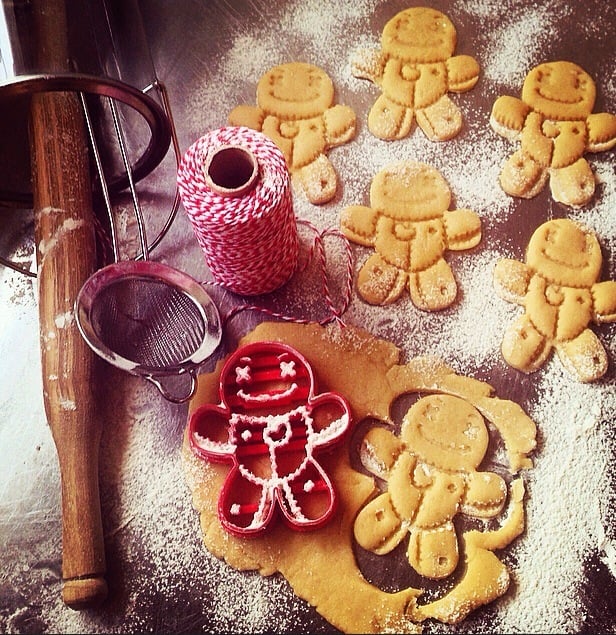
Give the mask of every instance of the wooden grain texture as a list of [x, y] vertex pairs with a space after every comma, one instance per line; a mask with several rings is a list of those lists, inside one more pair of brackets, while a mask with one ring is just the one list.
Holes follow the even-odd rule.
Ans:
[[[61, 477], [63, 565], [63, 599], [70, 608], [83, 609], [100, 603], [107, 596], [104, 544], [100, 509], [98, 464], [101, 427], [94, 398], [96, 358], [79, 333], [74, 312], [74, 301], [83, 283], [96, 270], [96, 244], [86, 130], [79, 97], [76, 93], [45, 92], [33, 96], [30, 115], [30, 143], [37, 254], [40, 340], [45, 411], [57, 450]], [[67, 65], [65, 35], [65, 8], [61, 1], [34, 2], [40, 58], [60, 70]]]

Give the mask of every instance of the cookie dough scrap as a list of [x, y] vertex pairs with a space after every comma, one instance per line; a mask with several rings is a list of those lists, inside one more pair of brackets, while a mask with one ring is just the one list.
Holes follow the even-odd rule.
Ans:
[[241, 104], [236, 107], [229, 114], [228, 121], [230, 125], [245, 126], [261, 131], [274, 141], [284, 154], [294, 185], [312, 204], [324, 204], [336, 195], [338, 178], [335, 170], [327, 155], [327, 150], [351, 141], [356, 133], [356, 115], [351, 107], [334, 103], [335, 93], [333, 82], [327, 73], [321, 68], [312, 64], [300, 62], [289, 62], [271, 68], [258, 80], [256, 105]]
[[[349, 633], [422, 632], [421, 622], [430, 617], [446, 622], [459, 622], [471, 611], [505, 593], [509, 585], [509, 572], [493, 552], [507, 545], [524, 530], [523, 489], [519, 475], [512, 481], [505, 519], [500, 528], [493, 531], [467, 531], [460, 536], [460, 557], [464, 562], [464, 574], [457, 584], [438, 600], [421, 604], [422, 589], [410, 587], [394, 593], [386, 592], [368, 582], [359, 568], [355, 556], [354, 524], [358, 515], [379, 493], [375, 479], [352, 468], [350, 461], [350, 434], [342, 446], [322, 456], [322, 462], [339, 492], [339, 504], [331, 522], [313, 531], [297, 532], [278, 521], [264, 535], [248, 538], [237, 537], [224, 530], [217, 515], [217, 500], [229, 468], [219, 463], [204, 461], [193, 452], [185, 434], [182, 452], [186, 478], [192, 492], [194, 508], [199, 511], [204, 544], [209, 551], [238, 570], [256, 570], [265, 576], [279, 572], [286, 578], [296, 594], [308, 602], [336, 628]], [[238, 346], [253, 342], [281, 342], [291, 346], [309, 359], [320, 391], [334, 391], [347, 397], [355, 424], [368, 417], [381, 421], [386, 430], [391, 424], [390, 407], [395, 398], [410, 392], [428, 393], [463, 400], [481, 428], [481, 417], [488, 419], [503, 436], [512, 473], [532, 466], [530, 455], [535, 447], [535, 425], [517, 404], [496, 398], [488, 384], [457, 375], [439, 360], [419, 358], [400, 366], [400, 350], [389, 342], [376, 338], [364, 330], [349, 326], [264, 322], [239, 341]], [[490, 515], [503, 503], [501, 483], [496, 480], [496, 486], [466, 488], [465, 504]], [[189, 406], [189, 418], [202, 404], [217, 404], [222, 359], [214, 371], [200, 376], [197, 392]], [[336, 571], [332, 576], [331, 553], [336, 553]]]
[[357, 282], [358, 292], [366, 302], [376, 305], [385, 305], [396, 302], [407, 287], [414, 305], [421, 310], [435, 311], [445, 309], [456, 301], [458, 288], [452, 269], [443, 256], [447, 250], [469, 250], [481, 241], [481, 220], [474, 211], [467, 209], [450, 210], [451, 192], [448, 184], [437, 169], [410, 159], [388, 165], [374, 176], [370, 189], [370, 206], [354, 205], [343, 208], [340, 219], [341, 230], [348, 239], [360, 245], [374, 248], [374, 252], [361, 267]]
[[616, 115], [608, 113], [593, 113], [596, 95], [595, 81], [583, 68], [569, 61], [551, 61], [535, 66], [527, 75], [522, 86], [521, 99], [506, 95], [498, 97], [493, 105], [490, 117], [490, 125], [500, 135], [519, 145], [503, 166], [499, 178], [500, 186], [508, 195], [524, 198], [534, 198], [548, 183], [554, 200], [574, 208], [582, 207], [590, 202], [595, 193], [595, 175], [584, 155], [608, 150], [616, 146]]
[[500, 259], [496, 264], [493, 277], [494, 286], [498, 295], [505, 300], [523, 306], [525, 311], [506, 329], [501, 346], [503, 356], [509, 365], [525, 373], [535, 372], [545, 364], [555, 349], [564, 367], [580, 382], [590, 382], [600, 379], [607, 371], [608, 359], [606, 350], [599, 338], [590, 328], [591, 323], [616, 322], [616, 281], [599, 281], [602, 267], [602, 257], [600, 244], [595, 234], [582, 224], [565, 218], [546, 221], [534, 231], [527, 247], [525, 262], [509, 259]]
[[457, 33], [454, 25], [448, 16], [437, 10], [426, 7], [412, 7], [398, 13], [386, 23], [382, 33], [380, 49], [359, 49], [351, 60], [352, 73], [356, 78], [368, 79], [378, 86], [382, 92], [368, 114], [368, 127], [372, 134], [384, 140], [399, 140], [411, 134], [414, 121], [431, 141], [446, 141], [456, 136], [464, 126], [460, 108], [448, 96], [448, 92], [461, 93], [471, 90], [478, 81], [480, 69], [476, 60], [468, 55], [453, 55], [457, 42]]

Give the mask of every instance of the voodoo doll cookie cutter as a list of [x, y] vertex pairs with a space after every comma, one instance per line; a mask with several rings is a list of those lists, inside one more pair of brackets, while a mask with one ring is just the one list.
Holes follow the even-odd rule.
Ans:
[[243, 537], [257, 535], [266, 530], [278, 512], [289, 527], [298, 530], [311, 530], [320, 527], [330, 519], [337, 505], [337, 494], [329, 475], [318, 460], [318, 455], [340, 442], [351, 424], [350, 406], [344, 397], [334, 391], [316, 394], [316, 383], [311, 365], [297, 350], [280, 342], [256, 342], [239, 348], [228, 358], [221, 371], [219, 382], [220, 405], [204, 404], [190, 416], [188, 433], [191, 447], [196, 455], [205, 460], [232, 463], [218, 499], [218, 514], [221, 524], [228, 532]]

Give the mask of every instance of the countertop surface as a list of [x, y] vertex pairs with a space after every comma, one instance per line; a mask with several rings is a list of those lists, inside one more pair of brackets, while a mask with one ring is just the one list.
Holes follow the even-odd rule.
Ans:
[[[538, 63], [563, 59], [578, 63], [594, 78], [598, 90], [594, 111], [616, 113], [616, 13], [608, 1], [542, 3], [511, 0], [436, 0], [429, 4], [450, 16], [459, 34], [455, 53], [475, 56], [481, 69], [479, 82], [471, 91], [451, 96], [462, 112], [465, 126], [455, 139], [435, 144], [417, 129], [404, 141], [377, 141], [367, 129], [367, 113], [380, 92], [375, 85], [350, 75], [350, 56], [360, 45], [377, 47], [384, 22], [411, 3], [392, 0], [343, 3], [316, 0], [262, 1], [191, 0], [179, 3], [143, 0], [141, 10], [157, 76], [167, 88], [181, 152], [210, 130], [226, 125], [229, 112], [238, 104], [254, 104], [257, 80], [274, 64], [303, 60], [322, 67], [334, 81], [337, 103], [350, 105], [358, 115], [356, 139], [327, 152], [340, 181], [335, 199], [317, 207], [294, 192], [295, 214], [322, 230], [339, 227], [340, 210], [351, 204], [368, 205], [371, 176], [388, 163], [412, 157], [439, 169], [453, 190], [452, 208], [472, 208], [482, 220], [482, 241], [474, 250], [447, 254], [461, 291], [455, 303], [445, 311], [421, 312], [406, 294], [390, 306], [368, 306], [355, 290], [343, 319], [399, 346], [404, 360], [428, 353], [439, 356], [458, 373], [490, 383], [498, 397], [518, 402], [538, 426], [534, 467], [523, 474], [528, 487], [526, 532], [500, 555], [512, 570], [512, 586], [506, 595], [455, 625], [425, 622], [424, 632], [610, 633], [616, 631], [616, 501], [615, 490], [616, 323], [592, 324], [610, 359], [608, 371], [598, 382], [577, 383], [554, 356], [538, 371], [527, 376], [507, 366], [499, 350], [504, 330], [521, 310], [494, 294], [492, 269], [499, 258], [522, 259], [532, 231], [545, 220], [567, 216], [590, 227], [599, 238], [604, 260], [600, 280], [616, 280], [616, 179], [613, 150], [586, 155], [598, 181], [593, 201], [580, 209], [554, 202], [547, 186], [534, 199], [513, 199], [498, 187], [499, 170], [516, 145], [497, 135], [488, 123], [491, 105], [500, 94], [519, 96], [526, 73]], [[189, 406], [166, 401], [150, 383], [103, 362], [95, 387], [103, 426], [99, 460], [100, 490], [109, 593], [101, 607], [76, 612], [61, 602], [62, 531], [58, 457], [43, 408], [36, 279], [0, 268], [0, 556], [0, 630], [9, 633], [48, 633], [331, 632], [336, 630], [292, 590], [283, 577], [236, 571], [206, 551], [179, 454]], [[206, 283], [212, 280], [188, 219], [181, 207], [172, 227], [151, 256]], [[298, 275], [281, 289], [249, 301], [303, 319], [319, 320], [325, 311], [320, 280]], [[150, 233], [166, 217], [175, 194], [175, 163], [172, 155], [138, 185]], [[5, 254], [33, 267], [32, 218], [8, 212], [0, 219]], [[215, 354], [201, 369], [205, 372], [265, 315], [250, 312], [233, 320]], [[333, 237], [325, 242], [334, 296], [340, 298], [345, 253]], [[246, 300], [221, 288], [204, 284], [223, 314]], [[369, 251], [354, 245], [355, 274]], [[310, 236], [299, 231], [305, 247]]]

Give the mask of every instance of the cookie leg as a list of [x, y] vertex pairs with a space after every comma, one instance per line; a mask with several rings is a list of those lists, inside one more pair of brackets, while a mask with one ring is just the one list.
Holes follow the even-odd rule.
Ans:
[[414, 272], [409, 275], [409, 291], [413, 302], [417, 308], [428, 311], [440, 310], [449, 306], [455, 301], [457, 294], [457, 284], [450, 267], [442, 257], [436, 264], [423, 271]]
[[279, 500], [282, 512], [291, 525], [308, 528], [312, 526], [317, 526], [327, 521], [333, 512], [336, 500], [332, 483], [322, 467], [313, 460], [308, 459], [303, 467], [295, 477], [282, 485], [279, 490]]
[[227, 531], [239, 535], [257, 534], [266, 528], [270, 521], [274, 512], [275, 502], [272, 489], [267, 485], [263, 485], [243, 476], [237, 468], [233, 468], [228, 475], [218, 501], [218, 512], [220, 521]]
[[314, 161], [298, 170], [293, 173], [293, 181], [304, 193], [309, 201], [314, 204], [322, 204], [332, 199], [335, 195], [337, 187], [337, 176], [331, 163], [325, 155], [320, 154]]
[[529, 156], [518, 150], [506, 161], [499, 177], [499, 181], [502, 188], [506, 193], [512, 196], [524, 198], [531, 198], [537, 195], [544, 187], [548, 179], [548, 173], [546, 169]]
[[360, 546], [379, 555], [384, 555], [392, 551], [402, 540], [408, 532], [394, 508], [389, 493], [385, 492], [381, 494], [362, 508], [356, 518], [354, 526], [354, 536]]
[[535, 328], [526, 314], [524, 314], [514, 321], [505, 332], [501, 347], [501, 351], [506, 362], [511, 366], [525, 373], [531, 373], [537, 370], [545, 363], [551, 352], [552, 346], [540, 332]]
[[573, 207], [580, 207], [586, 204], [592, 199], [595, 189], [595, 177], [588, 163], [584, 158], [581, 158], [571, 165], [566, 167], [552, 170], [550, 176], [550, 187], [554, 200]]
[[440, 579], [448, 576], [454, 571], [458, 563], [459, 555], [457, 537], [452, 523], [449, 522], [433, 529], [411, 528], [407, 556], [411, 565], [419, 574], [432, 579]]
[[594, 332], [586, 328], [579, 336], [572, 340], [555, 345], [559, 358], [566, 369], [581, 382], [590, 382], [600, 378], [607, 372], [608, 360], [606, 352], [602, 344]]
[[413, 110], [404, 106], [395, 103], [382, 94], [377, 100], [371, 109], [368, 116], [368, 127], [372, 134], [381, 139], [388, 140], [396, 140], [404, 138], [411, 132], [413, 121]]
[[397, 300], [403, 292], [406, 281], [406, 274], [401, 270], [385, 261], [378, 253], [374, 253], [365, 263], [360, 270], [358, 277], [358, 290], [361, 296], [366, 302], [376, 305], [384, 305], [389, 304]]
[[448, 96], [444, 95], [437, 102], [426, 108], [416, 110], [416, 117], [419, 126], [430, 140], [435, 141], [446, 141], [456, 136], [462, 128], [462, 116], [460, 110]]

